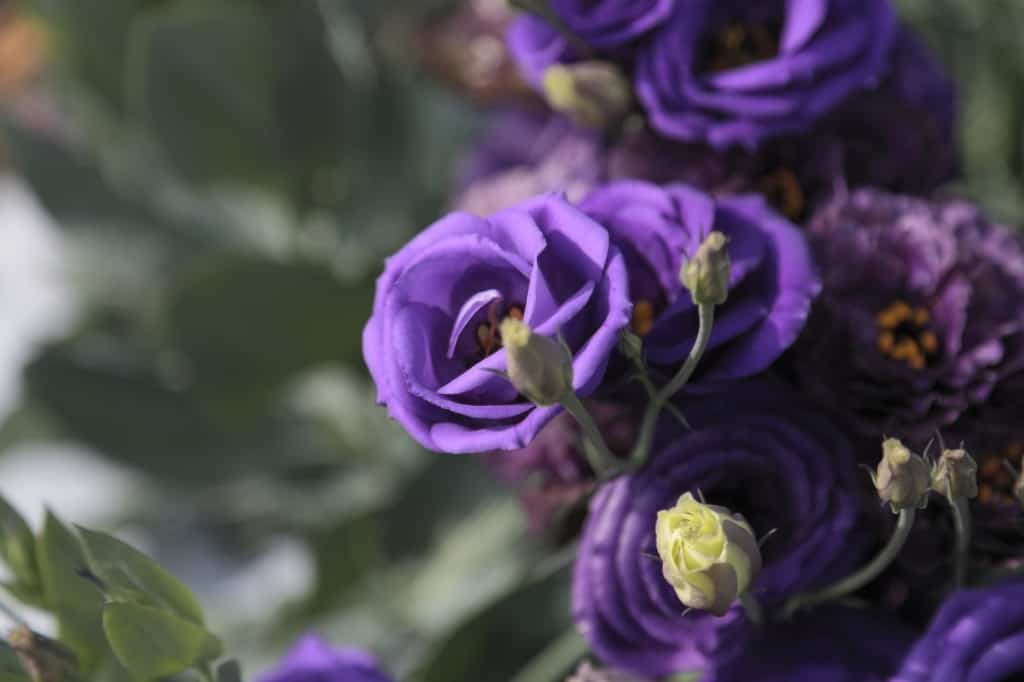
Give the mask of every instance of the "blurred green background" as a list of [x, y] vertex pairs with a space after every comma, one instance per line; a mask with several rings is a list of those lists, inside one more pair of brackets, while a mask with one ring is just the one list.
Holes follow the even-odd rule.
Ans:
[[[0, 359], [10, 380], [0, 397], [0, 491], [37, 521], [44, 501], [72, 518], [117, 532], [157, 558], [198, 592], [217, 631], [250, 674], [264, 668], [299, 632], [316, 628], [333, 639], [370, 645], [397, 677], [434, 682], [511, 679], [533, 655], [571, 630], [566, 585], [571, 549], [556, 550], [528, 537], [516, 502], [473, 458], [425, 454], [377, 406], [361, 357], [361, 334], [383, 258], [444, 211], [459, 156], [495, 95], [479, 87], [474, 96], [442, 84], [437, 24], [457, 3], [440, 0], [30, 0], [0, 5], [0, 87], [5, 172], [0, 200]], [[899, 7], [953, 72], [962, 92], [960, 133], [966, 179], [958, 189], [980, 199], [996, 217], [1017, 223], [1024, 219], [1024, 3], [1019, 0], [902, 0]], [[504, 0], [475, 0], [476, 18], [499, 16]]]

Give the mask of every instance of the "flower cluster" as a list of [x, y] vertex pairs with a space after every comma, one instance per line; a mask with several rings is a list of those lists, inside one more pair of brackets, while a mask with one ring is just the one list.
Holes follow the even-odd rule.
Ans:
[[[561, 542], [578, 534], [572, 589], [573, 617], [596, 662], [578, 667], [574, 680], [656, 679], [693, 671], [705, 682], [764, 680], [993, 680], [1024, 670], [1019, 585], [942, 596], [972, 581], [987, 581], [1014, 565], [984, 549], [991, 504], [1021, 497], [1024, 484], [990, 455], [1024, 440], [1024, 241], [969, 200], [935, 191], [956, 174], [953, 88], [941, 67], [901, 23], [888, 0], [723, 1], [641, 0], [520, 0], [524, 13], [508, 26], [508, 49], [546, 106], [520, 92], [499, 108], [462, 171], [451, 214], [423, 230], [386, 262], [364, 337], [364, 354], [382, 405], [423, 447], [447, 453], [481, 453], [490, 467], [519, 491], [533, 530]], [[904, 587], [913, 598], [892, 599], [903, 557], [921, 545], [922, 534], [941, 555], [941, 582]], [[836, 603], [851, 597], [870, 606], [912, 604], [914, 612], [850, 611]], [[1021, 541], [1016, 505], [1005, 527]], [[930, 631], [918, 631], [938, 611]]]

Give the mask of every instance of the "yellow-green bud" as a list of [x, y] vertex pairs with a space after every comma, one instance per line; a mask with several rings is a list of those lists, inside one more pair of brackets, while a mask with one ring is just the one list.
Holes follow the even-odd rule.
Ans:
[[709, 304], [720, 305], [726, 301], [728, 293], [731, 263], [727, 248], [728, 238], [722, 233], [716, 230], [708, 234], [692, 258], [684, 261], [680, 273], [680, 282], [690, 291], [693, 301], [697, 304]]
[[558, 342], [536, 334], [521, 320], [509, 317], [501, 322], [499, 329], [503, 345], [507, 354], [507, 372], [510, 381], [521, 394], [537, 405], [547, 406], [559, 403], [568, 392], [572, 391], [573, 368], [572, 357], [567, 348]]
[[941, 494], [953, 497], [962, 497], [970, 499], [978, 496], [977, 471], [977, 465], [974, 459], [963, 449], [943, 450], [932, 471], [932, 489]]
[[882, 443], [883, 455], [872, 478], [880, 498], [885, 502], [889, 503], [894, 513], [911, 507], [923, 508], [927, 505], [928, 497], [931, 486], [931, 471], [926, 461], [919, 455], [912, 452], [897, 439], [889, 438]]
[[569, 116], [581, 125], [598, 129], [607, 129], [622, 121], [630, 111], [632, 104], [632, 94], [630, 84], [620, 69], [611, 63], [598, 61], [583, 61], [566, 65], [556, 64], [546, 69], [542, 81], [543, 88], [547, 101], [552, 108]]
[[752, 529], [741, 515], [732, 513], [724, 507], [704, 504], [687, 493], [680, 497], [674, 507], [658, 512], [656, 524], [656, 544], [664, 577], [675, 590], [680, 601], [690, 608], [708, 611], [715, 615], [722, 616], [740, 595], [747, 590], [761, 569], [760, 550]]

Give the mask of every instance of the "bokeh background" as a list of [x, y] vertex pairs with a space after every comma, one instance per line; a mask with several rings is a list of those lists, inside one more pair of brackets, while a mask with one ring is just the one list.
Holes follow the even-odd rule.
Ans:
[[[572, 551], [530, 536], [516, 501], [475, 458], [424, 453], [378, 407], [361, 357], [361, 333], [383, 258], [445, 210], [465, 151], [488, 114], [515, 87], [496, 28], [508, 10], [503, 0], [28, 0], [0, 3], [0, 492], [38, 525], [47, 505], [72, 522], [112, 531], [150, 553], [195, 589], [230, 653], [241, 657], [248, 677], [264, 668], [302, 631], [315, 628], [334, 640], [369, 644], [399, 678], [435, 682], [512, 679], [535, 654], [571, 631], [566, 584]], [[1024, 221], [1024, 3], [1019, 0], [900, 0], [899, 7], [953, 74], [961, 89], [959, 134], [965, 181], [953, 189], [981, 200], [992, 215], [1016, 225]]]

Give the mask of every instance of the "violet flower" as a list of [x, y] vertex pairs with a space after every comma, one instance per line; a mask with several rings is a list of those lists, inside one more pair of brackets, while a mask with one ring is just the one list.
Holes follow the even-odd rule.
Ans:
[[309, 634], [299, 640], [275, 669], [265, 674], [260, 678], [260, 682], [391, 682], [391, 678], [381, 671], [374, 657], [366, 651], [352, 647], [333, 648], [318, 636]]

